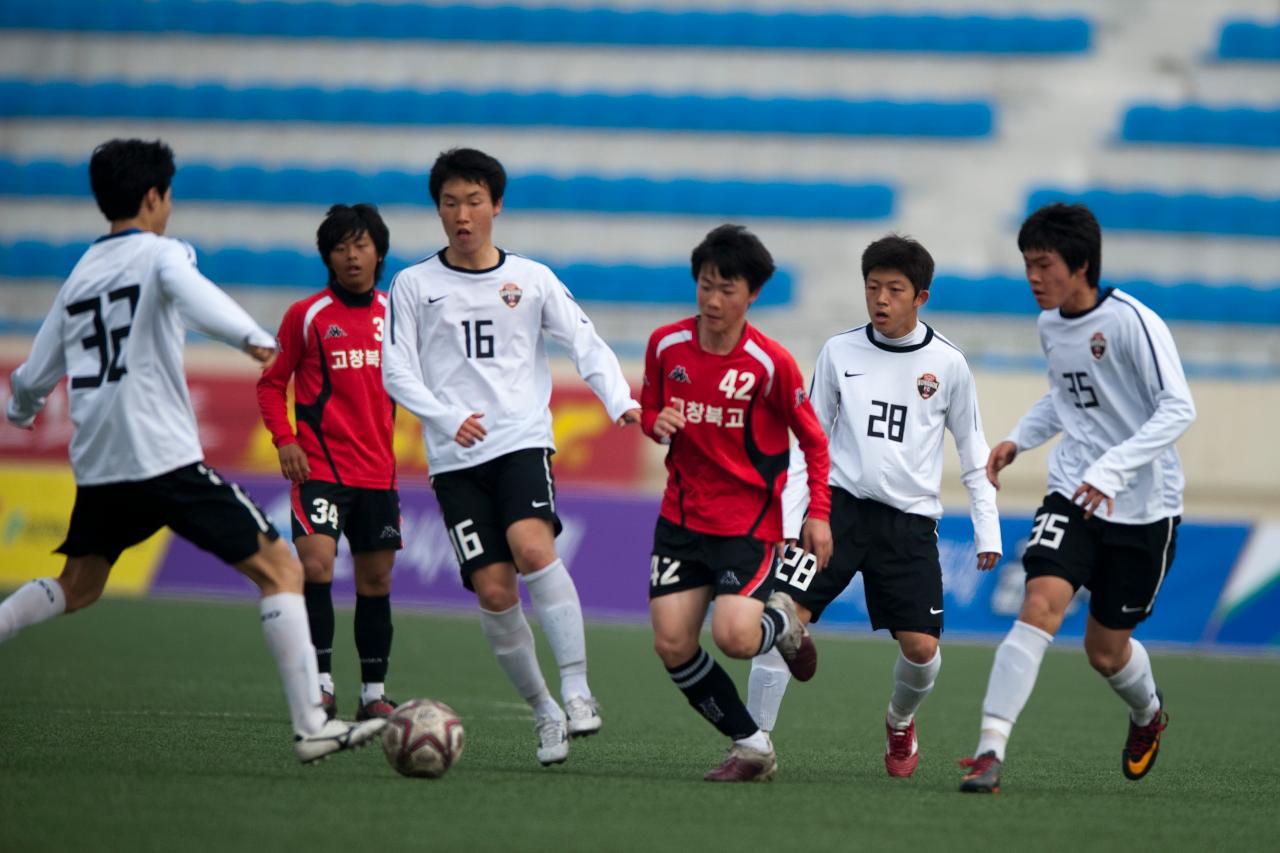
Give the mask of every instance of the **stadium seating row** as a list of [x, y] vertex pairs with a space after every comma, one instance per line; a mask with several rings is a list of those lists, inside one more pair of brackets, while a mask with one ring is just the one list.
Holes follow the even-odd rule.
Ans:
[[1280, 61], [1280, 22], [1266, 23], [1243, 20], [1232, 20], [1225, 23], [1221, 29], [1218, 48], [1218, 58], [1228, 60]]
[[294, 121], [404, 125], [550, 126], [572, 128], [897, 137], [984, 137], [992, 134], [994, 107], [982, 101], [904, 102], [880, 100], [720, 97], [642, 93], [606, 94], [487, 92], [250, 87], [234, 88], [218, 84], [195, 85], [57, 82], [36, 83], [13, 79], [0, 81], [0, 117], [140, 118], [218, 121]]
[[[555, 263], [553, 269], [579, 300], [613, 303], [657, 305], [670, 304], [689, 305], [694, 295], [690, 267], [685, 263], [667, 265]], [[324, 284], [326, 272], [318, 255], [289, 248], [269, 249], [222, 247], [204, 252], [197, 246], [198, 265], [203, 273], [220, 284], [277, 287], [318, 287]], [[84, 243], [53, 244], [29, 240], [0, 243], [0, 278], [62, 280], [75, 265], [87, 247]], [[757, 306], [790, 304], [793, 296], [792, 274], [780, 268], [761, 292]], [[417, 262], [417, 258], [388, 256], [385, 267], [391, 274]]]
[[[1280, 325], [1280, 282], [1269, 288], [1243, 284], [1163, 283], [1143, 280], [1105, 281], [1128, 291], [1170, 321], [1266, 325]], [[689, 305], [692, 287], [688, 265], [681, 264], [658, 265], [565, 263], [552, 266], [579, 300], [614, 304]], [[234, 285], [301, 287], [320, 286], [325, 276], [319, 256], [292, 249], [251, 249], [235, 247], [198, 251], [200, 269], [215, 281]], [[1000, 315], [1035, 315], [1038, 311], [1023, 278], [1003, 276], [975, 277], [941, 274], [934, 279], [929, 306], [931, 311]], [[86, 247], [83, 243], [52, 244], [36, 241], [0, 242], [0, 278], [60, 280], [73, 268]], [[758, 306], [790, 305], [794, 296], [793, 275], [781, 268], [761, 293]], [[387, 258], [387, 269], [393, 272], [415, 263], [415, 259], [394, 256]]]
[[1121, 137], [1125, 142], [1160, 143], [1195, 145], [1280, 148], [1280, 108], [1229, 107], [1219, 108], [1193, 104], [1173, 107], [1153, 105], [1138, 105], [1127, 110], [1122, 121]]
[[1280, 199], [1266, 199], [1239, 195], [1219, 196], [1202, 193], [1172, 194], [1150, 191], [1118, 191], [1099, 189], [1074, 192], [1056, 188], [1044, 188], [1033, 190], [1027, 201], [1026, 212], [1030, 213], [1039, 207], [1057, 201], [1081, 202], [1089, 206], [1104, 229], [1135, 231], [1212, 234], [1245, 237], [1280, 238]]
[[814, 50], [900, 51], [993, 54], [1055, 54], [1084, 52], [1090, 48], [1090, 22], [1079, 17], [814, 13], [579, 8], [312, 2], [256, 2], [170, 0], [160, 3], [137, 0], [45, 0], [39, 3], [0, 4], [0, 27], [104, 32], [185, 33], [205, 35], [539, 43], [592, 45], [681, 46]]
[[[893, 188], [879, 184], [860, 185], [785, 181], [716, 181], [687, 178], [662, 180], [639, 177], [607, 178], [592, 176], [557, 177], [533, 174], [510, 176], [506, 194], [507, 204], [523, 211], [582, 211], [851, 220], [887, 218], [893, 211]], [[347, 169], [320, 169], [300, 167], [267, 168], [246, 165], [226, 167], [184, 162], [175, 179], [175, 192], [184, 199], [222, 202], [326, 205], [339, 198], [371, 200], [381, 204], [423, 204], [428, 203], [428, 174], [387, 170], [367, 174]], [[0, 195], [29, 196], [89, 196], [88, 165], [46, 162], [19, 163], [0, 158]]]

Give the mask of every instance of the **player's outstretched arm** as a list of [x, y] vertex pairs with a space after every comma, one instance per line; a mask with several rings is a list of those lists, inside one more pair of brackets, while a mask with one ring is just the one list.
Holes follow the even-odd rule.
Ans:
[[65, 358], [61, 340], [65, 307], [60, 292], [35, 337], [30, 355], [10, 376], [10, 397], [6, 405], [6, 417], [11, 424], [23, 429], [31, 429], [35, 418], [45, 404], [48, 395], [66, 373]]
[[277, 347], [274, 337], [259, 326], [242, 307], [201, 273], [196, 267], [194, 251], [183, 242], [168, 239], [157, 257], [160, 284], [163, 291], [175, 304], [188, 327], [252, 355], [263, 350], [274, 351]]
[[[616, 355], [599, 335], [590, 319], [572, 298], [567, 288], [553, 275], [547, 285], [547, 296], [543, 305], [542, 326], [552, 338], [568, 349], [577, 371], [605, 406], [611, 420], [620, 425], [638, 421], [641, 405], [633, 397]], [[626, 420], [629, 413], [634, 413], [635, 420]]]

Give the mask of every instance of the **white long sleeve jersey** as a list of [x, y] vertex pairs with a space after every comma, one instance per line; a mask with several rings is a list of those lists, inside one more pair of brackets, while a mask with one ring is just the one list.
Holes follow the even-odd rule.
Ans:
[[1050, 454], [1048, 489], [1070, 498], [1084, 481], [1115, 500], [1112, 516], [1100, 509], [1099, 518], [1121, 524], [1144, 524], [1181, 514], [1185, 479], [1174, 443], [1196, 419], [1194, 404], [1172, 336], [1160, 317], [1133, 297], [1115, 288], [1103, 291], [1096, 306], [1083, 314], [1065, 317], [1059, 310], [1040, 313], [1037, 326], [1048, 362], [1049, 391], [1024, 415], [1009, 438], [1021, 450], [1036, 447], [1060, 432], [1065, 434]]
[[[830, 483], [859, 498], [874, 500], [908, 513], [938, 518], [942, 515], [940, 492], [945, 429], [952, 433], [961, 461], [962, 480], [968, 491], [977, 551], [1002, 553], [995, 491], [984, 475], [989, 448], [984, 437], [973, 378], [962, 352], [925, 323], [919, 323], [907, 337], [889, 343], [868, 324], [832, 337], [824, 345], [817, 358], [811, 392], [812, 405], [829, 437], [831, 465]], [[783, 500], [786, 536], [797, 535], [807, 499], [803, 455], [794, 454]]]
[[[638, 408], [616, 357], [562, 283], [547, 266], [511, 253], [501, 252], [496, 267], [476, 272], [448, 266], [440, 252], [397, 274], [390, 290], [389, 333], [384, 345], [382, 365], [384, 386], [391, 397], [423, 421], [428, 467], [434, 474], [468, 468], [523, 448], [554, 448], [550, 402], [552, 383], [542, 331], [567, 348], [579, 373], [600, 399], [612, 421], [631, 408]], [[453, 440], [462, 424], [472, 413], [482, 413], [486, 437], [469, 449]]]
[[100, 238], [85, 252], [58, 293], [35, 338], [29, 359], [12, 373], [6, 415], [15, 426], [29, 426], [62, 376], [68, 376], [69, 410], [74, 429], [68, 452], [77, 484], [85, 486], [146, 479], [204, 459], [184, 373], [184, 343], [188, 326], [239, 348], [246, 343], [271, 348], [276, 341], [237, 304], [196, 269], [194, 251], [187, 243], [148, 232], [131, 230]]

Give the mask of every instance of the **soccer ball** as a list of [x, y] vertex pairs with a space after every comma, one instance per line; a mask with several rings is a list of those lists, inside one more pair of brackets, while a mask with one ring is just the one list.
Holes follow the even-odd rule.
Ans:
[[405, 776], [423, 778], [439, 778], [460, 758], [464, 750], [465, 734], [460, 718], [447, 704], [431, 699], [412, 699], [399, 705], [387, 721], [382, 738], [383, 750], [389, 764], [398, 772]]

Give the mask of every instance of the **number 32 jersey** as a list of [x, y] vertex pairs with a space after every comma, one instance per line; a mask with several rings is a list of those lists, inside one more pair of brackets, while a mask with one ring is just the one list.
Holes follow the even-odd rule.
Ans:
[[[545, 265], [501, 250], [497, 266], [479, 272], [452, 267], [438, 253], [396, 275], [391, 288], [388, 333], [383, 345], [383, 383], [391, 397], [423, 421], [428, 464], [433, 474], [469, 468], [520, 449], [554, 448], [550, 402], [552, 383], [543, 335], [544, 330], [567, 349], [579, 373], [603, 403], [610, 419], [615, 421], [627, 411], [638, 407], [616, 357], [560, 280]], [[487, 431], [485, 439], [466, 449], [453, 440], [464, 421], [474, 413], [484, 413], [480, 423]]]
[[101, 238], [86, 251], [58, 293], [34, 341], [30, 358], [12, 374], [7, 417], [20, 427], [30, 424], [59, 380], [66, 374], [73, 434], [69, 450], [75, 481], [82, 486], [147, 479], [204, 459], [184, 373], [184, 346], [187, 327], [239, 348], [246, 344], [274, 349], [276, 340], [226, 294], [196, 270], [194, 250], [182, 241], [132, 229]]
[[720, 536], [750, 536], [771, 543], [782, 539], [781, 493], [787, 480], [791, 431], [795, 433], [808, 466], [811, 517], [826, 520], [830, 509], [827, 441], [805, 392], [802, 375], [788, 351], [747, 323], [737, 346], [727, 355], [708, 353], [698, 344], [696, 316], [654, 330], [646, 351], [642, 417], [643, 430], [653, 438], [656, 417], [668, 405], [682, 412], [687, 424], [671, 438], [666, 464], [669, 474], [661, 509], [662, 518], [693, 531]]

